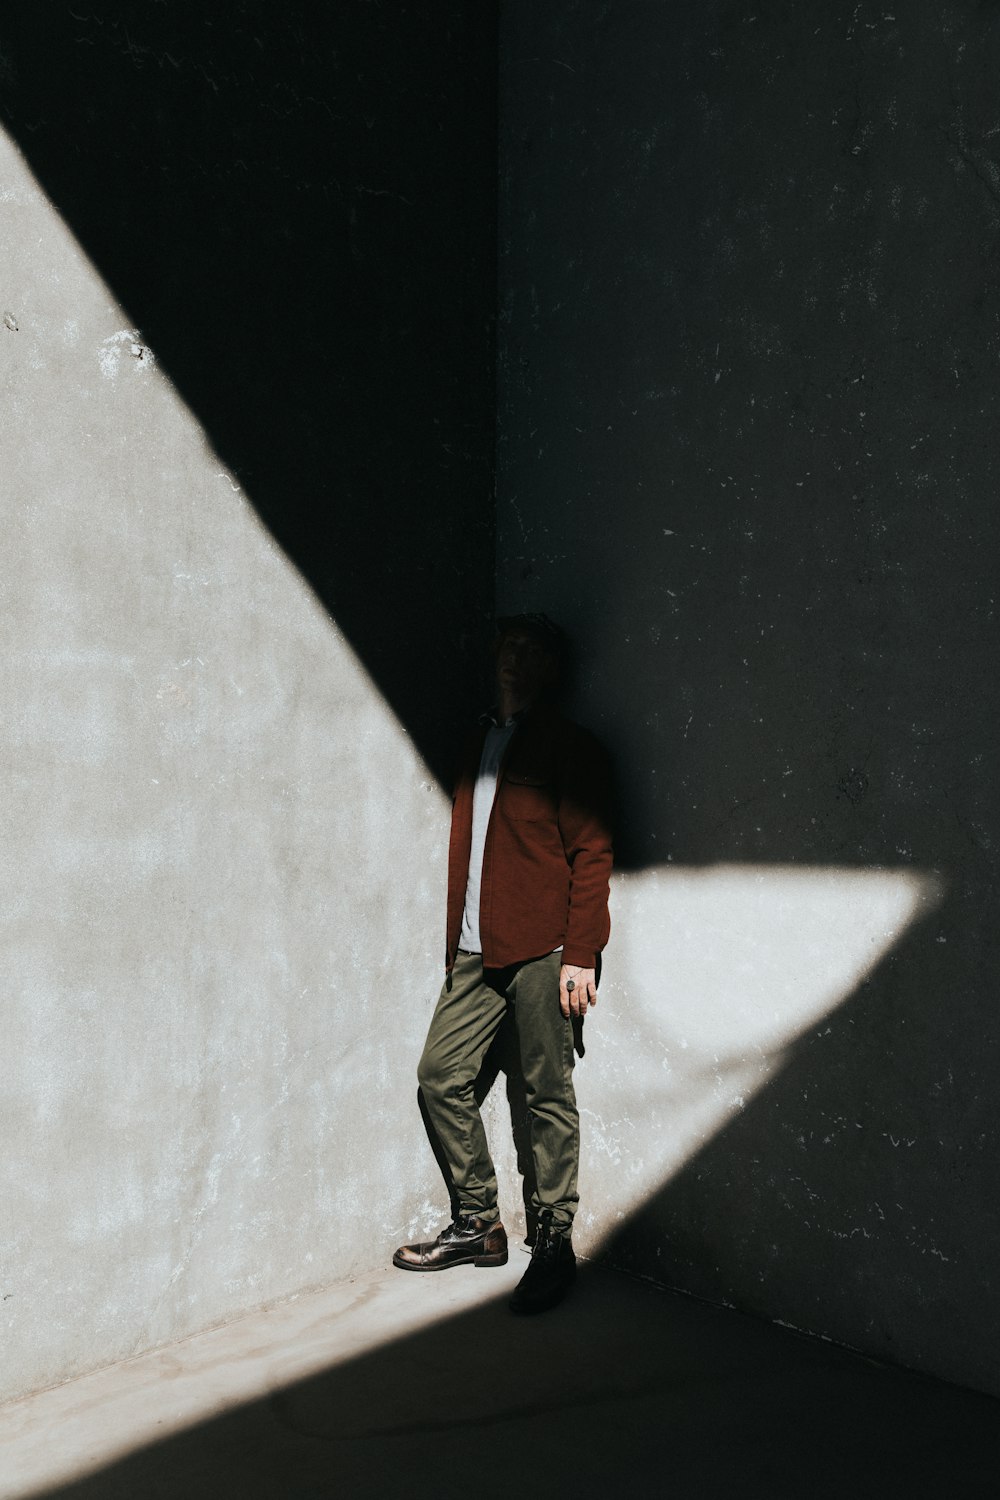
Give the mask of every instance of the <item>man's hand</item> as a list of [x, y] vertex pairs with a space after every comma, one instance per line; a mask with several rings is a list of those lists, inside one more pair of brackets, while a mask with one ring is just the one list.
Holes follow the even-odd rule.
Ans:
[[581, 1017], [585, 1015], [589, 1006], [594, 1006], [597, 1002], [596, 969], [564, 965], [560, 968], [560, 1007], [564, 1017], [576, 1016]]

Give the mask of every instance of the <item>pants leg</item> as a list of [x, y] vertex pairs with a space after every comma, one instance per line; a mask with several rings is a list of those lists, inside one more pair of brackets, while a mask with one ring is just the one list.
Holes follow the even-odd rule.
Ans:
[[520, 965], [506, 991], [513, 1004], [530, 1121], [531, 1143], [536, 1182], [529, 1206], [536, 1215], [551, 1209], [553, 1229], [568, 1236], [578, 1204], [579, 1118], [573, 1082], [574, 1053], [572, 1020], [564, 1017], [559, 1006], [559, 974], [562, 958], [560, 952]]
[[507, 1012], [507, 997], [484, 982], [480, 955], [458, 955], [449, 983], [441, 990], [418, 1068], [418, 1079], [429, 1118], [436, 1131], [456, 1189], [460, 1210], [490, 1220], [498, 1218], [496, 1175], [473, 1089], [486, 1053]]

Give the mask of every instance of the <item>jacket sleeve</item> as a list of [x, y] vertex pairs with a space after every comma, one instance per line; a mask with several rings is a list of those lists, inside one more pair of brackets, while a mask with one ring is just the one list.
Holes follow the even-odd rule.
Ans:
[[611, 767], [606, 753], [597, 740], [586, 731], [573, 725], [563, 743], [564, 751], [560, 772], [558, 822], [570, 874], [568, 920], [562, 955], [565, 963], [592, 969], [610, 934], [609, 883], [613, 860], [611, 822]]

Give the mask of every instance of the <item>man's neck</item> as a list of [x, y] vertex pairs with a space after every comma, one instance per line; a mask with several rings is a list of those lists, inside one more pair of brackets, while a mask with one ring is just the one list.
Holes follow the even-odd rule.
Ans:
[[499, 694], [498, 715], [501, 725], [507, 722], [512, 718], [523, 713], [535, 703], [536, 699], [516, 697], [505, 692], [501, 689]]

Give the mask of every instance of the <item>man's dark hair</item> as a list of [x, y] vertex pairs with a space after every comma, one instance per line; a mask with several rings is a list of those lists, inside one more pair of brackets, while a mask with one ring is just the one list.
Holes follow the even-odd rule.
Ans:
[[564, 631], [545, 614], [540, 612], [498, 617], [495, 645], [497, 649], [507, 634], [520, 630], [534, 637], [556, 661], [561, 676], [565, 670], [569, 655], [569, 641]]

